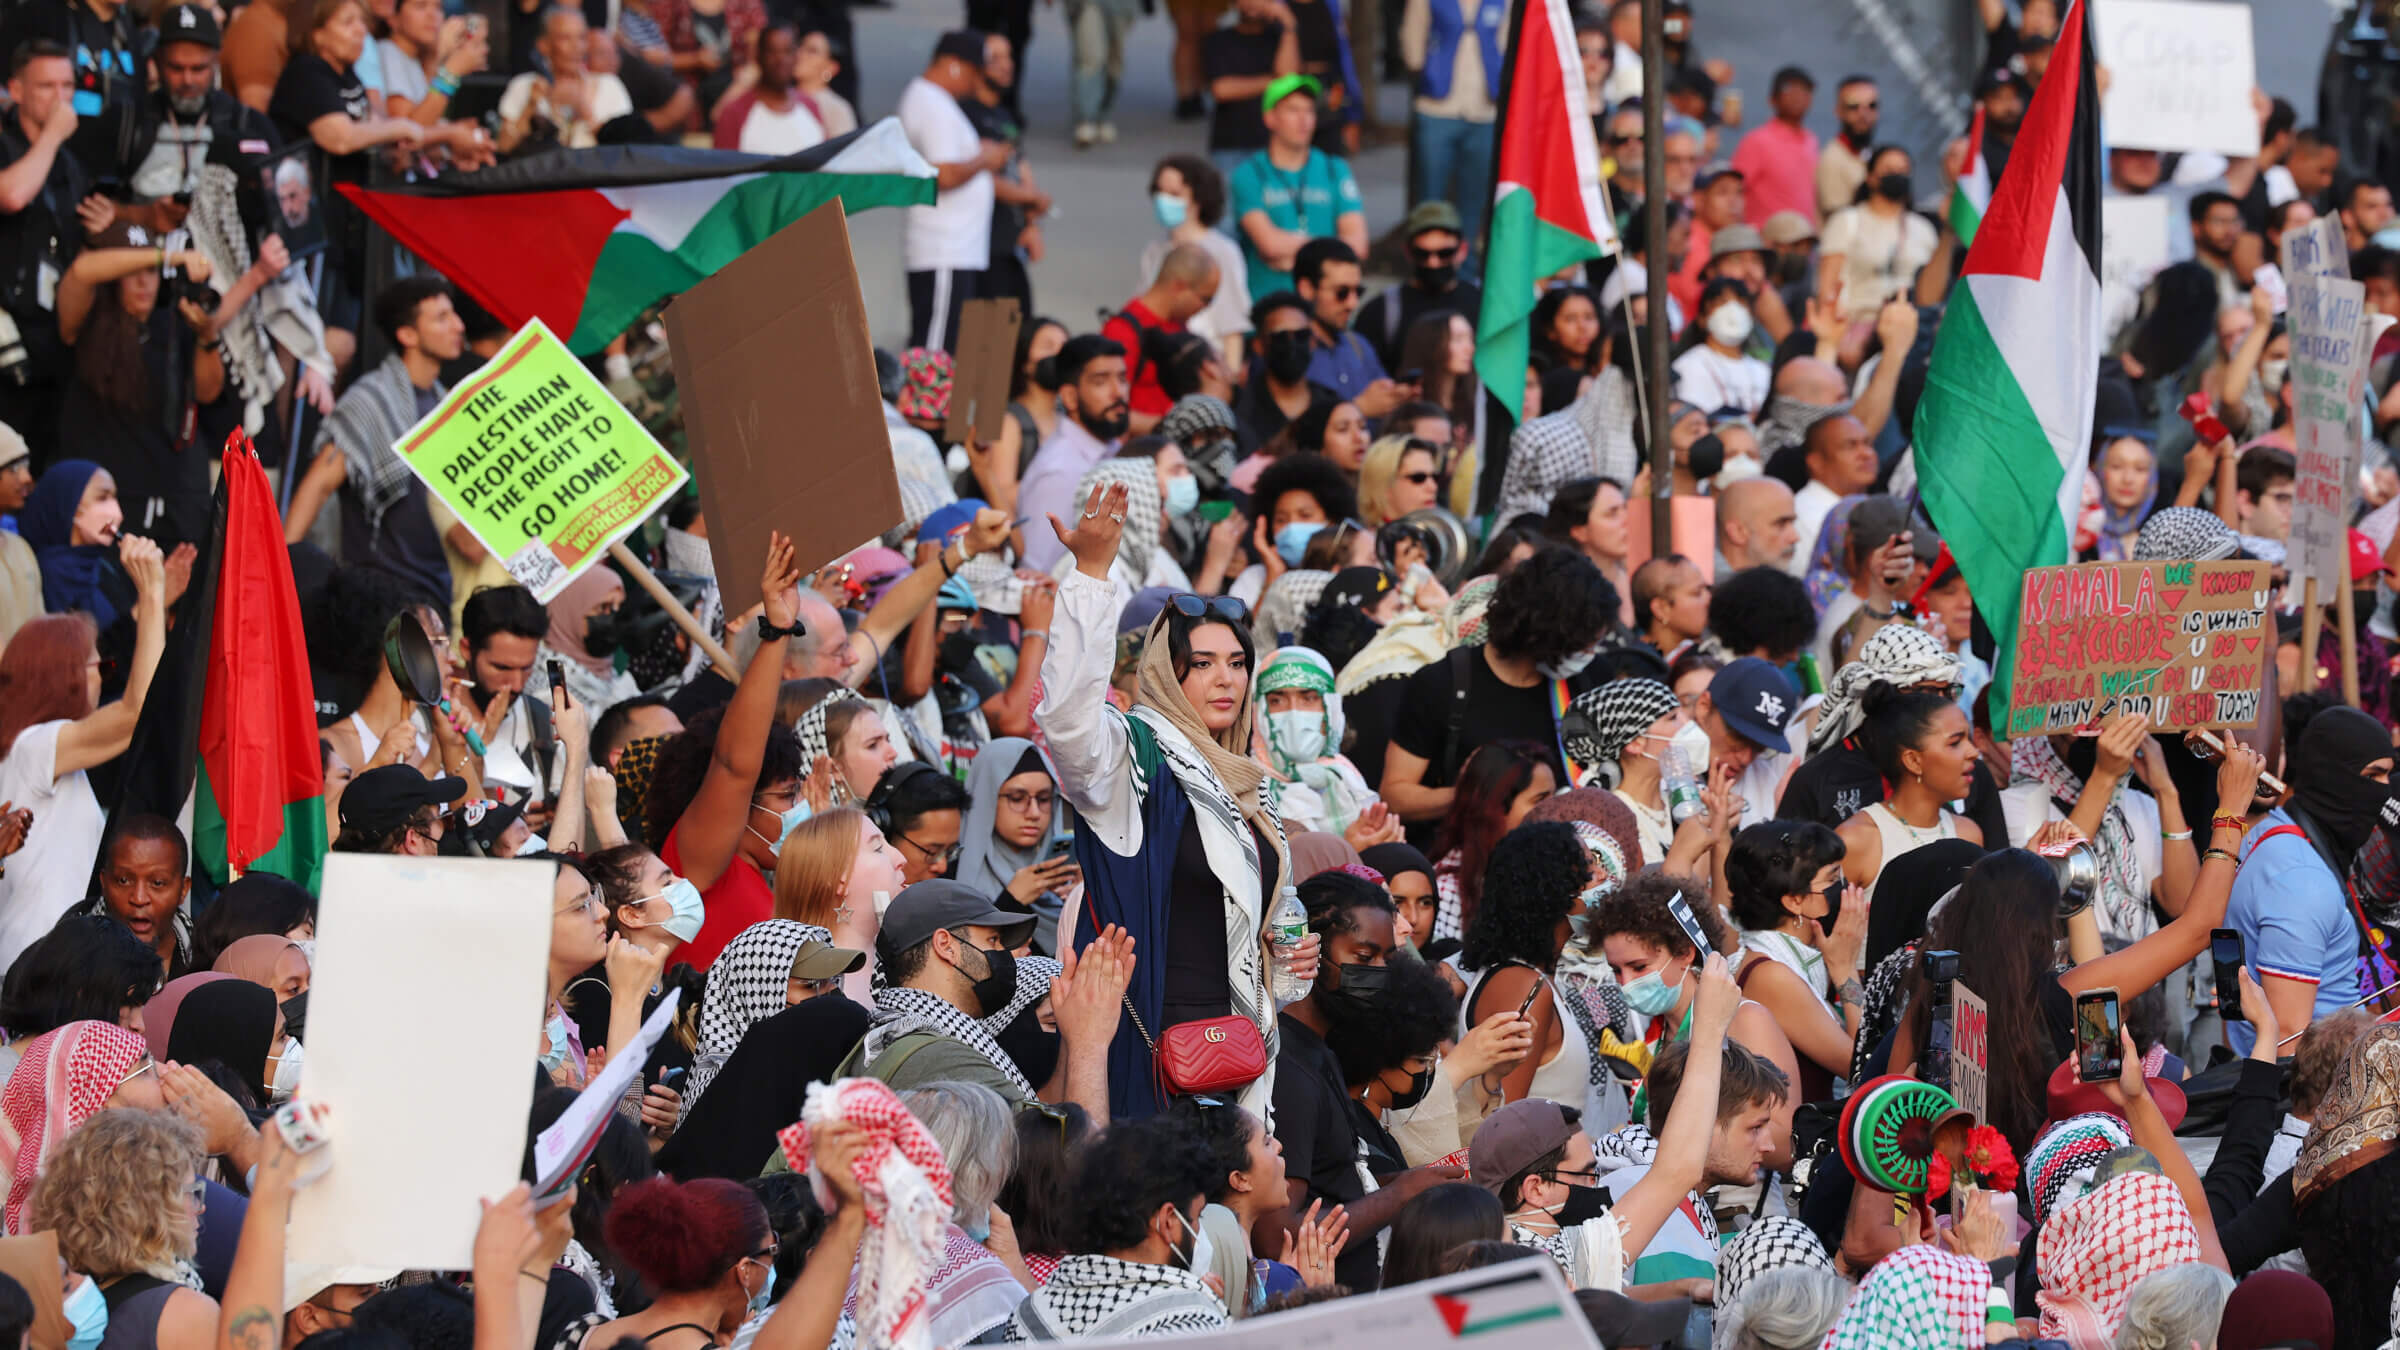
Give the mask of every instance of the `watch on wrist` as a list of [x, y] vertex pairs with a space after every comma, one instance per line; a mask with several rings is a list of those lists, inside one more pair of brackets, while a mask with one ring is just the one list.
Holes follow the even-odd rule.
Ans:
[[773, 641], [781, 638], [806, 636], [805, 625], [797, 621], [787, 626], [779, 626], [772, 624], [762, 612], [756, 620], [756, 631], [761, 642]]

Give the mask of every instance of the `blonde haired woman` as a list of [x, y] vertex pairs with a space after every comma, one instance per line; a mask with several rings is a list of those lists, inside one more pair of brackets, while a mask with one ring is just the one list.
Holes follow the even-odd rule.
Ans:
[[1390, 520], [1439, 504], [1438, 448], [1418, 437], [1391, 434], [1376, 441], [1369, 448], [1361, 463], [1358, 500], [1360, 519], [1371, 528], [1379, 528]]
[[862, 810], [845, 807], [818, 814], [795, 828], [781, 846], [774, 875], [775, 918], [794, 920], [829, 931], [833, 945], [869, 953], [869, 964], [844, 978], [844, 992], [863, 1004], [867, 1003], [880, 913], [878, 898], [896, 895], [904, 884], [904, 858]]
[[110, 1339], [127, 1346], [150, 1345], [162, 1350], [213, 1350], [217, 1340], [218, 1305], [200, 1290], [193, 1266], [201, 1210], [199, 1169], [205, 1158], [199, 1128], [166, 1112], [115, 1108], [95, 1115], [53, 1152], [33, 1190], [28, 1209], [28, 1231], [54, 1230], [65, 1266], [96, 1281], [110, 1299]]

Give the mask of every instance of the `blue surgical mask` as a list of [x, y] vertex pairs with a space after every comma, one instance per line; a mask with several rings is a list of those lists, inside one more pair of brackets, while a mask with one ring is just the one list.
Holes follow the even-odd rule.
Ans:
[[1586, 890], [1582, 896], [1585, 910], [1568, 915], [1573, 941], [1589, 948], [1594, 943], [1597, 906], [1606, 898], [1609, 888], [1596, 886]]
[[1298, 567], [1301, 563], [1310, 539], [1325, 527], [1325, 523], [1316, 521], [1292, 521], [1276, 532], [1274, 540], [1276, 551], [1287, 567]]
[[700, 890], [688, 879], [678, 878], [657, 896], [648, 898], [665, 898], [671, 906], [671, 917], [660, 925], [669, 934], [684, 942], [696, 941], [705, 920], [705, 907]]
[[1326, 754], [1328, 716], [1321, 710], [1299, 708], [1286, 711], [1266, 714], [1270, 732], [1270, 747], [1281, 762], [1276, 766], [1289, 774], [1299, 765], [1315, 763]]
[[772, 1296], [776, 1283], [776, 1269], [770, 1264], [766, 1269], [766, 1278], [755, 1295], [749, 1300], [748, 1311], [753, 1316], [767, 1312], [771, 1305]]
[[[777, 853], [793, 831], [810, 818], [814, 811], [803, 797], [795, 801], [793, 806], [779, 814], [779, 830], [771, 842]], [[763, 839], [765, 835], [753, 827], [744, 825], [751, 833]]]
[[1165, 496], [1165, 508], [1170, 516], [1180, 518], [1188, 516], [1197, 508], [1200, 498], [1199, 483], [1193, 475], [1187, 473], [1168, 479]]
[[1186, 222], [1189, 204], [1184, 198], [1162, 192], [1153, 194], [1154, 215], [1161, 227], [1168, 230], [1176, 229]]
[[961, 1223], [961, 1228], [978, 1244], [988, 1242], [990, 1234], [989, 1210], [985, 1214], [970, 1222]]
[[1622, 987], [1629, 1006], [1646, 1016], [1655, 1017], [1671, 1011], [1678, 1000], [1683, 982], [1682, 975], [1674, 985], [1667, 984], [1659, 972], [1652, 971], [1627, 982]]
[[68, 1343], [69, 1350], [97, 1350], [105, 1334], [109, 1319], [109, 1312], [105, 1297], [96, 1281], [87, 1276], [74, 1293], [65, 1299], [63, 1312], [74, 1329]]
[[545, 1026], [548, 1047], [539, 1058], [545, 1072], [555, 1072], [566, 1060], [569, 1050], [569, 1031], [564, 1015], [551, 1017]]

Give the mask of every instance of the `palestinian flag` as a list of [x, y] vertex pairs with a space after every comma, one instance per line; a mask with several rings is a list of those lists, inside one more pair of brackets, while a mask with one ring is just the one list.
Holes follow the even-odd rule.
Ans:
[[248, 439], [237, 430], [225, 446], [210, 526], [135, 731], [112, 817], [145, 811], [176, 819], [188, 797], [192, 803], [191, 838], [196, 869], [220, 886], [249, 869], [273, 872], [315, 889], [327, 840], [320, 755], [310, 671], [289, 557], [273, 490]]
[[896, 119], [888, 119], [786, 158], [667, 146], [625, 146], [549, 152], [484, 170], [381, 191], [342, 184], [340, 190], [402, 244], [454, 282], [513, 331], [538, 316], [579, 355], [592, 355], [625, 330], [648, 307], [691, 287], [769, 236], [827, 201], [839, 198], [847, 211], [933, 203], [936, 171], [910, 147]]
[[2014, 642], [2021, 578], [2030, 569], [2072, 562], [2071, 531], [2081, 503], [2101, 345], [2099, 291], [2101, 172], [2088, 0], [2072, 0], [2053, 55], [1982, 219], [1938, 334], [1913, 430], [1923, 502], [1969, 582], [1977, 609], [2005, 647], [1994, 671], [1994, 727], [2004, 725], [2013, 668], [2006, 647]]
[[1972, 245], [1991, 198], [1992, 190], [1988, 164], [1983, 157], [1981, 145], [1984, 126], [1984, 111], [1979, 104], [1974, 112], [1967, 139], [1966, 159], [1951, 195], [1948, 218], [1951, 229], [1963, 247]]
[[1600, 191], [1600, 157], [1585, 93], [1569, 0], [1517, 0], [1500, 89], [1493, 185], [1484, 254], [1483, 291], [1475, 361], [1482, 382], [1517, 418], [1521, 418], [1532, 313], [1540, 281], [1568, 267], [1615, 251], [1615, 225], [1604, 208]]

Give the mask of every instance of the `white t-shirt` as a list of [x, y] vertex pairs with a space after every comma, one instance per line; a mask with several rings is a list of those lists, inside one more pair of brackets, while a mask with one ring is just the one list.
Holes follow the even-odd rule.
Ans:
[[1844, 259], [1842, 309], [1850, 320], [1871, 320], [1882, 304], [1908, 287], [1935, 251], [1939, 236], [1932, 225], [1914, 211], [1904, 211], [1896, 218], [1887, 218], [1862, 205], [1839, 210], [1825, 223], [1820, 242], [1820, 255], [1841, 255]]
[[1793, 575], [1805, 577], [1813, 554], [1815, 544], [1827, 517], [1842, 498], [1813, 477], [1795, 495], [1797, 539], [1791, 565], [1787, 570]]
[[[980, 172], [957, 186], [940, 192], [934, 205], [907, 207], [903, 237], [904, 265], [909, 272], [949, 269], [979, 271], [988, 267], [994, 188], [990, 173]], [[911, 147], [935, 167], [971, 160], [983, 149], [980, 136], [950, 93], [920, 76], [911, 80], [899, 100], [897, 114]]]
[[5, 968], [84, 897], [105, 826], [105, 815], [81, 769], [59, 778], [55, 771], [58, 737], [70, 723], [63, 719], [34, 724], [19, 734], [6, 757], [0, 757], [0, 800], [33, 812], [35, 824], [21, 850], [6, 860], [4, 876], [0, 876], [0, 968]]
[[742, 123], [738, 147], [743, 152], [779, 155], [791, 154], [814, 146], [826, 139], [824, 130], [807, 108], [796, 101], [788, 111], [777, 112], [760, 101], [754, 103]]
[[[591, 120], [587, 122], [578, 116], [570, 125], [563, 115], [569, 111], [545, 102], [552, 121], [561, 127], [561, 145], [566, 148], [593, 148], [596, 144], [596, 132], [600, 126], [635, 111], [630, 95], [617, 75], [586, 72], [582, 78], [594, 82]], [[527, 72], [513, 77], [501, 97], [499, 111], [503, 121], [513, 121], [521, 115], [533, 92], [537, 74]]]
[[1678, 398], [1709, 413], [1724, 407], [1737, 407], [1748, 413], [1757, 413], [1769, 393], [1770, 372], [1766, 362], [1747, 354], [1727, 356], [1702, 342], [1672, 362]]

